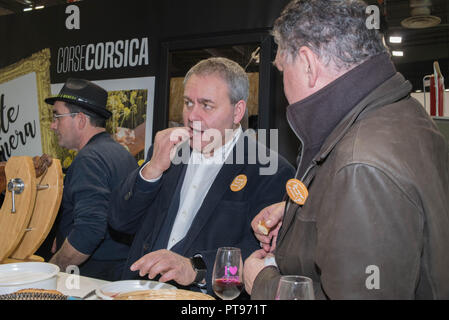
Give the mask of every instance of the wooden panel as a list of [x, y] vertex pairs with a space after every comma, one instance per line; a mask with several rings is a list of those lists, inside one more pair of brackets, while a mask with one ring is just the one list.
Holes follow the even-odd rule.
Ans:
[[250, 83], [249, 90], [249, 94], [247, 103], [247, 107], [249, 115], [250, 116], [254, 115], [258, 115], [259, 103], [258, 104], [259, 90], [259, 73], [248, 73], [249, 83]]
[[183, 108], [183, 95], [184, 89], [183, 82], [184, 78], [178, 77], [174, 78], [171, 78], [170, 83], [169, 111], [169, 122], [174, 122], [168, 127], [175, 126], [174, 123], [183, 124], [182, 112]]
[[12, 259], [27, 259], [38, 249], [47, 236], [51, 229], [56, 218], [62, 198], [63, 182], [62, 170], [60, 160], [54, 158], [51, 165], [41, 177], [37, 178], [37, 185], [49, 187], [46, 189], [42, 189], [37, 191], [35, 204], [33, 214], [32, 216], [26, 232], [17, 248], [10, 256]]
[[22, 238], [29, 223], [33, 212], [34, 202], [36, 195], [36, 182], [34, 165], [31, 157], [22, 156], [20, 157], [11, 157], [8, 161], [5, 168], [6, 180], [9, 181], [15, 178], [19, 178], [23, 180], [25, 187], [22, 193], [15, 195], [15, 204], [16, 212], [11, 214], [12, 204], [12, 192], [6, 190], [6, 195], [0, 213], [0, 261], [2, 261], [12, 253], [19, 243]]

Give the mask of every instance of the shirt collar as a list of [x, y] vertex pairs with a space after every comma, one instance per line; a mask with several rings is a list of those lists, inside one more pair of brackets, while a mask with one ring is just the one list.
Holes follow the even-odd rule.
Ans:
[[233, 133], [232, 139], [229, 139], [226, 143], [215, 150], [213, 155], [209, 157], [204, 156], [202, 153], [192, 148], [192, 154], [190, 158], [189, 164], [223, 164], [235, 145], [243, 131], [240, 125]]

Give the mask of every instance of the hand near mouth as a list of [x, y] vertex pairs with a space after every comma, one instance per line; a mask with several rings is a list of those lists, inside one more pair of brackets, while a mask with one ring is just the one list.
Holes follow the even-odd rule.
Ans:
[[158, 132], [155, 138], [152, 158], [142, 171], [142, 174], [145, 179], [155, 179], [162, 175], [170, 166], [173, 155], [179, 145], [192, 137], [192, 129], [188, 127], [177, 127], [175, 128], [169, 128]]

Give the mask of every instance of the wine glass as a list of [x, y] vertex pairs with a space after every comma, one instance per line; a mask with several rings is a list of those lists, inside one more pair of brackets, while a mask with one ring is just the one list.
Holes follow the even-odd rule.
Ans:
[[243, 282], [243, 265], [241, 255], [241, 251], [239, 248], [229, 247], [218, 248], [214, 265], [212, 279], [214, 293], [223, 300], [232, 300], [239, 296], [244, 287]]
[[289, 275], [283, 276], [280, 279], [276, 295], [276, 300], [315, 300], [313, 286], [313, 281], [309, 278], [304, 276]]

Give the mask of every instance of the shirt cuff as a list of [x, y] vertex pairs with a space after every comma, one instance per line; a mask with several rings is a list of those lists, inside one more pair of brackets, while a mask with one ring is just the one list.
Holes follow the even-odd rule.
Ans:
[[162, 176], [162, 174], [159, 176], [153, 179], [147, 179], [143, 177], [142, 172], [142, 170], [151, 162], [147, 162], [146, 164], [142, 166], [139, 172], [140, 178], [147, 182], [151, 182], [153, 183], [159, 181]]
[[91, 239], [91, 236], [82, 231], [77, 230], [77, 231], [72, 230], [72, 232], [67, 236], [67, 240], [73, 248], [77, 250], [79, 252], [86, 255], [92, 255], [99, 243], [103, 239]]
[[273, 266], [278, 267], [274, 256], [270, 256], [272, 257], [266, 257], [264, 260], [264, 265], [265, 267], [269, 266]]

